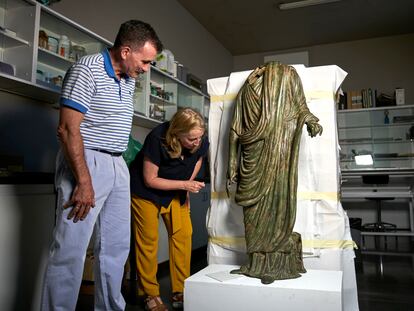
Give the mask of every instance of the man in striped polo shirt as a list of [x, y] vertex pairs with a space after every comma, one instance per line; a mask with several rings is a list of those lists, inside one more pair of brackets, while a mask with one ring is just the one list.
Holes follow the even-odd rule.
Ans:
[[58, 131], [61, 147], [57, 156], [55, 181], [58, 194], [57, 200], [56, 221], [42, 293], [41, 310], [75, 310], [82, 278], [85, 255], [91, 235], [95, 228], [95, 243], [94, 247], [95, 263], [95, 310], [124, 310], [125, 302], [121, 292], [123, 269], [130, 249], [130, 204], [129, 173], [125, 162], [121, 156], [127, 147], [129, 134], [131, 130], [133, 113], [133, 95], [136, 77], [149, 69], [150, 64], [162, 49], [162, 44], [157, 35], [150, 25], [136, 20], [130, 20], [121, 25], [113, 47], [98, 54], [83, 57], [68, 70], [63, 83]]

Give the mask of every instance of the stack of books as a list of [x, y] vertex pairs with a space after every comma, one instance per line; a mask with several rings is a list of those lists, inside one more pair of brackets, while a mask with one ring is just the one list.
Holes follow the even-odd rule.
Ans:
[[340, 96], [338, 107], [339, 110], [348, 109], [356, 109], [376, 107], [377, 101], [377, 90], [369, 88], [368, 89], [356, 90], [345, 92], [343, 96]]

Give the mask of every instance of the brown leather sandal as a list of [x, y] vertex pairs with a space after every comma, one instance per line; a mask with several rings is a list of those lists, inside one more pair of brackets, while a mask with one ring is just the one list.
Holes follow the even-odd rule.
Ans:
[[173, 308], [176, 309], [183, 309], [184, 299], [183, 293], [179, 292], [176, 292], [175, 294], [174, 292], [171, 298], [171, 303]]
[[146, 304], [145, 306], [145, 310], [150, 311], [168, 311], [168, 310], [167, 306], [163, 303], [160, 297], [161, 296], [148, 296], [145, 300]]

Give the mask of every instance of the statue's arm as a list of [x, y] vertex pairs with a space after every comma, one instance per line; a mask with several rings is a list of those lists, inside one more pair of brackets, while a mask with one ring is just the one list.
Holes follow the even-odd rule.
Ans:
[[315, 137], [317, 134], [322, 135], [323, 127], [318, 123], [319, 119], [309, 111], [306, 103], [306, 99], [304, 93], [302, 83], [299, 76], [295, 70], [293, 70], [294, 82], [293, 89], [296, 99], [297, 99], [300, 112], [304, 117], [307, 128], [308, 133], [311, 137]]

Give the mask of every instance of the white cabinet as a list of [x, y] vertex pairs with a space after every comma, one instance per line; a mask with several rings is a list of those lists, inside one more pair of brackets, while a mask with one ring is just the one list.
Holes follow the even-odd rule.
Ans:
[[[59, 100], [60, 86], [65, 72], [74, 61], [74, 54], [70, 53], [60, 57], [57, 50], [52, 48], [53, 43], [57, 44], [61, 36], [65, 34], [73, 47], [79, 47], [87, 53], [95, 53], [112, 44], [110, 42], [35, 1], [29, 0], [1, 0], [0, 5], [0, 61], [4, 63], [0, 67], [0, 90], [21, 95], [45, 102], [55, 104]], [[46, 35], [46, 40], [52, 40], [48, 46], [38, 37], [41, 33]]]
[[32, 71], [34, 63], [34, 41], [36, 34], [34, 27], [36, 16], [36, 7], [33, 3], [20, 0], [6, 0], [0, 2], [0, 61], [2, 62], [0, 74], [3, 83], [3, 77], [8, 76], [12, 77], [17, 81], [32, 81]]
[[[402, 237], [401, 238], [388, 240], [388, 244], [392, 247], [405, 249], [414, 236], [413, 195], [414, 156], [414, 105], [395, 106], [342, 110], [338, 111], [338, 130], [340, 149], [340, 163], [342, 174], [341, 199], [350, 217], [362, 218], [362, 248], [387, 249], [387, 238], [378, 239], [382, 236]], [[395, 226], [385, 225], [384, 223], [392, 224]]]
[[56, 198], [52, 184], [0, 184], [0, 259], [0, 310], [39, 310], [42, 284], [48, 251], [51, 240], [55, 219], [55, 204]]
[[[0, 62], [0, 90], [18, 94], [48, 103], [54, 104], [58, 103], [62, 80], [67, 70], [82, 54], [92, 54], [97, 53], [112, 45], [112, 43], [87, 29], [45, 6], [33, 0], [0, 0]], [[192, 107], [203, 113], [205, 101], [209, 101], [207, 97], [199, 91], [155, 67], [151, 67], [150, 71], [137, 79], [134, 99], [135, 115], [134, 122], [138, 125], [151, 128], [164, 121], [169, 120], [179, 107]], [[64, 42], [63, 38], [70, 41], [69, 51], [59, 46], [59, 42]]]
[[388, 169], [395, 170], [414, 169], [414, 105], [406, 105], [404, 106], [395, 106], [360, 109], [342, 110], [338, 111], [338, 123], [339, 143], [341, 148], [340, 155], [341, 171], [353, 171], [370, 169], [375, 170]]
[[146, 127], [152, 127], [171, 118], [178, 108], [190, 107], [198, 111], [205, 116], [204, 112], [206, 103], [209, 101], [208, 97], [199, 91], [152, 65], [150, 70], [139, 78], [136, 83], [136, 88], [134, 96], [134, 105], [135, 115], [137, 119], [136, 124]]
[[[68, 69], [82, 53], [84, 55], [97, 53], [110, 46], [111, 43], [68, 19], [45, 6], [41, 6], [38, 30], [36, 34], [37, 57], [36, 62], [36, 84], [40, 84], [50, 88], [59, 92], [64, 75]], [[68, 48], [61, 47], [59, 44], [62, 40], [63, 36], [68, 39], [70, 43]], [[42, 42], [42, 34], [48, 39], [47, 44]]]

